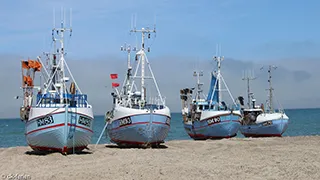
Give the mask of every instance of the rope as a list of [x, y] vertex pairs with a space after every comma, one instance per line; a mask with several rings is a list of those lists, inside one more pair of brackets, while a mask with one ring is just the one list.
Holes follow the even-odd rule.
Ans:
[[107, 121], [97, 141], [94, 147], [95, 150], [96, 148], [96, 147], [100, 141], [104, 132], [106, 129], [109, 123]]

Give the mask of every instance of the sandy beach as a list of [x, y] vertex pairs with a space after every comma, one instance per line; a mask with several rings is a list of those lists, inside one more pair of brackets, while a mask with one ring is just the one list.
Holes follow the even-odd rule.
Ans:
[[197, 141], [190, 140], [180, 141], [170, 141], [165, 143], [165, 146], [157, 149], [118, 148], [114, 145], [98, 145], [95, 150], [94, 145], [90, 145], [90, 150], [86, 150], [84, 153], [65, 156], [59, 153], [55, 153], [44, 155], [34, 154], [30, 147], [22, 147], [0, 148], [0, 172], [1, 178], [20, 177], [20, 179], [136, 179], [228, 179], [320, 179], [320, 136], [310, 136], [308, 137], [261, 138], [252, 138], [244, 139], [236, 138], [219, 140]]

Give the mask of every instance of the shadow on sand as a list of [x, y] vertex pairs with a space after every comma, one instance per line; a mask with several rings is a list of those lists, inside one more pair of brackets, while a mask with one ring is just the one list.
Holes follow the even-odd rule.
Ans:
[[104, 147], [108, 148], [112, 148], [125, 149], [137, 148], [135, 149], [164, 149], [169, 148], [165, 145], [117, 145], [109, 144]]
[[76, 151], [73, 153], [72, 151], [67, 153], [67, 154], [62, 153], [58, 151], [38, 151], [32, 150], [30, 151], [26, 151], [25, 154], [28, 155], [42, 156], [51, 155], [49, 154], [59, 153], [63, 155], [79, 155], [92, 154], [92, 152], [90, 151]]

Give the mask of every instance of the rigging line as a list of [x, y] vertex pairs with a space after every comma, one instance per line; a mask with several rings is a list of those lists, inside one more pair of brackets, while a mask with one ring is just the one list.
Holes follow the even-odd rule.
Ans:
[[237, 105], [235, 102], [234, 98], [233, 98], [231, 93], [222, 75], [220, 73], [220, 76], [229, 94], [232, 100], [234, 105]]
[[[49, 78], [50, 76], [49, 73], [47, 72], [46, 68], [43, 68], [44, 69], [46, 74], [43, 73], [43, 71], [41, 71], [41, 74], [44, 76], [46, 75], [46, 77], [44, 77], [45, 78], [45, 81], [48, 81], [48, 79], [47, 78]], [[38, 62], [40, 62], [41, 64], [43, 64], [42, 60], [41, 59], [39, 56], [37, 57]], [[46, 78], [47, 77], [47, 78]]]
[[136, 69], [133, 77], [132, 84], [131, 89], [130, 87], [130, 92], [132, 92], [133, 88], [133, 87], [135, 84], [135, 80], [139, 69], [140, 61], [141, 57], [140, 57], [136, 66]]
[[67, 63], [66, 62], [65, 60], [64, 63], [66, 66], [68, 71], [76, 86], [80, 93], [81, 94], [82, 94], [81, 89], [79, 87], [72, 74]]
[[280, 112], [283, 111], [284, 113], [284, 109], [280, 102], [278, 100], [274, 92], [273, 93], [274, 99], [276, 100], [278, 104], [280, 109], [279, 108]]
[[[79, 90], [80, 94], [84, 94], [81, 92], [81, 90], [78, 85], [73, 76], [69, 68], [67, 63], [66, 62], [65, 60], [64, 62], [65, 64], [69, 73], [75, 84], [77, 89]], [[88, 106], [89, 104], [87, 100], [86, 99], [85, 101], [87, 104]]]
[[135, 89], [135, 91], [138, 89], [136, 85], [137, 84], [133, 84], [133, 85]]
[[126, 76], [123, 82], [120, 92], [120, 94], [124, 94], [124, 88], [126, 85], [125, 84], [127, 80], [127, 76]]
[[160, 97], [160, 101], [161, 100], [163, 105], [165, 105], [165, 104], [160, 91], [155, 78], [149, 62], [147, 57], [144, 53], [143, 55], [145, 56], [147, 64], [149, 68], [149, 69], [154, 81], [158, 94], [158, 96]]
[[[56, 68], [53, 74], [50, 78], [48, 84], [47, 82], [48, 85], [45, 89], [46, 92], [50, 86], [50, 85], [52, 82], [53, 78], [57, 72], [58, 68]], [[38, 106], [43, 98], [45, 94], [42, 94], [42, 96], [40, 100], [37, 105]], [[61, 58], [57, 66], [59, 66], [61, 63], [61, 61], [62, 63]], [[59, 93], [57, 90], [58, 94], [59, 94]]]

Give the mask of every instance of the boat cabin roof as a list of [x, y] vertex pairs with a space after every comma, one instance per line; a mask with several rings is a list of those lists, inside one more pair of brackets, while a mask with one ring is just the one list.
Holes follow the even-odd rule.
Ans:
[[[149, 109], [153, 110], [158, 109], [156, 110], [163, 109], [166, 107], [163, 105], [151, 104], [147, 104], [142, 108], [145, 109]], [[136, 104], [131, 107], [134, 109], [141, 109], [139, 105]]]
[[[200, 101], [194, 101], [196, 100], [192, 101], [195, 102], [192, 104], [201, 105], [210, 105], [210, 101], [206, 101], [204, 99], [203, 102], [201, 98]], [[213, 105], [217, 104], [217, 102], [213, 102], [215, 101], [211, 102], [211, 105]]]
[[245, 109], [242, 111], [247, 112], [259, 112], [264, 110], [261, 109]]

